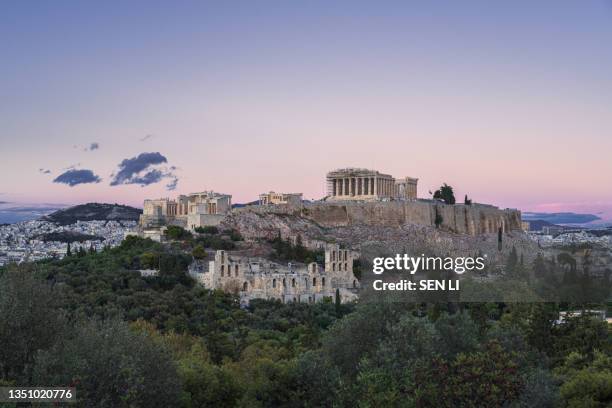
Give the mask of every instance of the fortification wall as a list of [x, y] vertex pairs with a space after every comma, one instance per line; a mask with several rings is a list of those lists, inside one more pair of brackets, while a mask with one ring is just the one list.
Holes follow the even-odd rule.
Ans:
[[483, 233], [496, 233], [500, 227], [505, 232], [521, 229], [521, 216], [520, 211], [511, 209], [502, 210], [493, 206], [475, 204], [468, 206], [462, 204], [448, 205], [442, 203], [418, 201], [413, 202], [391, 201], [392, 202], [326, 203], [314, 203], [306, 204], [300, 212], [302, 216], [311, 220], [322, 226], [329, 227], [360, 225], [399, 226], [409, 224], [428, 226], [435, 226], [436, 214], [440, 215], [442, 219], [441, 227], [446, 230], [462, 234], [477, 235]]

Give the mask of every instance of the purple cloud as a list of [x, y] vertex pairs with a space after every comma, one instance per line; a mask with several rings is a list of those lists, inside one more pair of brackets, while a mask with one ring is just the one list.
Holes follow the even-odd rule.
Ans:
[[100, 177], [94, 174], [92, 170], [84, 169], [70, 169], [57, 177], [52, 181], [55, 183], [65, 184], [73, 187], [80, 184], [97, 183], [101, 181]]

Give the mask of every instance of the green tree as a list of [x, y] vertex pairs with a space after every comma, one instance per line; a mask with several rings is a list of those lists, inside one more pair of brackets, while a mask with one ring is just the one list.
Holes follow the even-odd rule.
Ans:
[[192, 255], [195, 259], [200, 260], [204, 259], [208, 256], [207, 255], [205, 248], [201, 245], [196, 245], [192, 251]]
[[140, 256], [140, 264], [141, 268], [146, 269], [154, 269], [159, 268], [159, 259], [160, 255], [156, 253], [150, 252], [146, 252], [141, 255]]
[[443, 221], [443, 218], [438, 209], [436, 205], [435, 210], [435, 217], [434, 221], [436, 228], [438, 228], [442, 225]]
[[33, 373], [33, 384], [60, 384], [78, 387], [77, 397], [83, 406], [108, 407], [125, 407], [129, 406], [150, 407], [178, 406], [180, 394], [180, 384], [175, 367], [167, 351], [147, 337], [131, 331], [126, 323], [119, 321], [89, 322], [80, 323], [69, 333], [64, 341], [56, 343], [52, 348], [37, 353]]
[[587, 407], [602, 408], [612, 406], [612, 357], [602, 352], [595, 352], [593, 360], [588, 356], [575, 352], [569, 354], [566, 358], [563, 365], [555, 370], [558, 379], [562, 381], [560, 389], [560, 394], [566, 407]]
[[444, 183], [439, 189], [434, 192], [433, 198], [436, 199], [442, 200], [447, 204], [453, 205], [456, 201], [454, 196], [454, 192], [452, 187]]
[[165, 235], [168, 239], [175, 240], [188, 240], [192, 238], [192, 236], [191, 232], [187, 231], [183, 228], [179, 226], [172, 225], [168, 225], [166, 231], [165, 230]]
[[0, 276], [0, 340], [0, 374], [3, 379], [15, 380], [22, 384], [29, 384], [30, 378], [29, 370], [33, 363], [36, 351], [48, 349], [62, 336], [66, 326], [65, 320], [61, 312], [57, 308], [60, 299], [58, 291], [54, 290], [45, 282], [35, 278], [33, 269], [31, 265], [11, 266]]

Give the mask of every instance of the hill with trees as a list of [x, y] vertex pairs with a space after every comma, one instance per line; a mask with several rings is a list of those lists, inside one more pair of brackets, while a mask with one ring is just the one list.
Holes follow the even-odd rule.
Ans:
[[142, 210], [137, 208], [118, 204], [96, 203], [88, 203], [71, 207], [54, 212], [41, 218], [43, 220], [57, 223], [61, 225], [67, 225], [75, 223], [78, 221], [95, 221], [99, 220], [106, 221], [138, 221]]
[[[471, 302], [421, 302], [338, 304], [331, 301], [309, 304], [259, 300], [242, 309], [237, 296], [200, 287], [185, 273], [196, 248], [215, 246], [213, 230], [196, 237], [173, 231], [179, 238], [166, 244], [129, 236], [119, 247], [27, 264], [0, 267], [0, 379], [1, 383], [24, 386], [47, 384], [77, 387], [78, 406], [115, 407], [305, 407], [326, 406], [349, 407], [478, 407], [607, 407], [612, 401], [612, 360], [610, 330], [606, 323], [586, 315], [570, 316], [561, 324], [556, 323], [561, 309], [594, 307], [587, 304]], [[529, 266], [515, 252], [506, 262], [514, 275], [549, 276], [565, 268], [554, 260], [541, 259]], [[294, 253], [306, 257], [319, 256], [276, 239], [271, 245], [279, 258]], [[144, 277], [138, 272], [150, 263], [160, 269], [157, 276]], [[579, 281], [581, 269], [576, 267], [562, 279]]]

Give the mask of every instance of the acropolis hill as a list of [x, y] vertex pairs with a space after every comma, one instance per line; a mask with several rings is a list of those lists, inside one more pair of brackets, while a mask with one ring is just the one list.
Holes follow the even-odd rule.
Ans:
[[156, 229], [167, 224], [179, 225], [190, 229], [210, 225], [220, 225], [231, 213], [255, 212], [263, 216], [267, 214], [288, 214], [305, 218], [324, 227], [363, 225], [396, 227], [406, 225], [430, 226], [453, 233], [473, 235], [521, 230], [521, 212], [514, 209], [500, 209], [491, 205], [477, 204], [466, 205], [460, 204], [448, 205], [438, 200], [417, 200], [417, 179], [410, 177], [398, 179], [374, 170], [349, 168], [330, 171], [326, 176], [327, 196], [320, 201], [306, 202], [299, 193], [265, 193], [260, 195], [259, 204], [238, 208], [232, 208], [231, 195], [217, 193], [212, 191], [179, 196], [176, 200], [165, 199], [145, 200], [143, 214], [139, 223], [143, 230]]
[[[489, 254], [492, 262], [498, 261], [513, 248], [533, 253], [533, 243], [521, 232], [521, 215], [519, 211], [480, 204], [446, 204], [442, 201], [417, 199], [417, 178], [409, 177], [396, 178], [374, 170], [347, 168], [328, 172], [326, 179], [327, 195], [319, 201], [304, 201], [301, 193], [261, 193], [257, 204], [236, 207], [231, 204], [231, 195], [208, 191], [179, 196], [175, 199], [146, 200], [140, 222], [140, 236], [164, 240], [164, 230], [170, 225], [177, 225], [198, 234], [213, 226], [222, 231], [237, 231], [245, 240], [239, 251], [216, 251], [213, 261], [194, 267], [192, 276], [206, 287], [239, 293], [242, 302], [246, 303], [255, 298], [275, 298], [284, 301], [318, 301], [338, 293], [342, 301], [348, 301], [358, 295], [360, 284], [352, 271], [353, 260], [361, 259], [367, 263], [371, 257], [389, 253], [419, 253], [431, 250], [449, 255], [466, 256], [478, 251]], [[266, 242], [279, 238], [293, 242], [301, 242], [306, 248], [325, 251], [326, 264], [311, 263], [307, 265], [291, 262], [284, 266], [271, 260]], [[498, 243], [499, 232], [505, 237]], [[342, 259], [341, 264], [335, 265], [338, 259]]]

